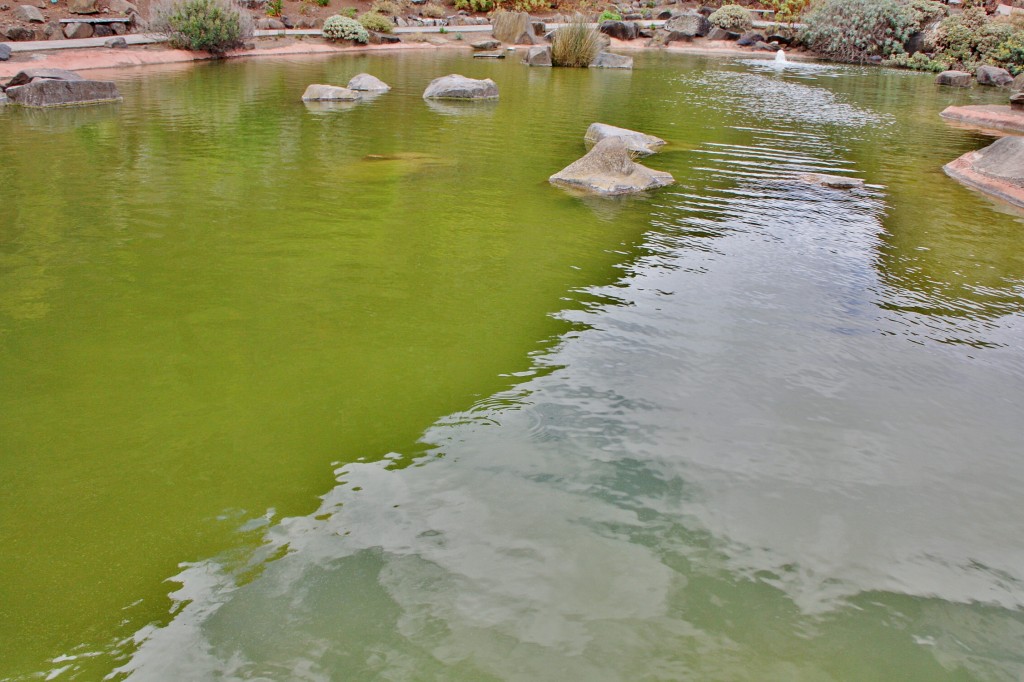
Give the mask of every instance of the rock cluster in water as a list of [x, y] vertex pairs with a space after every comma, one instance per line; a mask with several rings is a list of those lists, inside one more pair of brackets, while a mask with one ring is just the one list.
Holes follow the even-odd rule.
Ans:
[[[670, 173], [650, 169], [633, 161], [635, 153], [630, 147], [641, 146], [652, 154], [651, 147], [659, 146], [665, 141], [641, 133], [602, 124], [594, 124], [599, 127], [590, 126], [587, 134], [592, 138], [602, 135], [586, 155], [550, 177], [549, 183], [600, 195], [615, 195], [635, 193], [657, 188], [674, 183], [674, 179]], [[613, 134], [619, 130], [623, 134]]]
[[109, 81], [86, 80], [76, 72], [58, 69], [30, 68], [21, 71], [0, 88], [3, 95], [0, 99], [0, 103], [9, 103], [32, 107], [48, 107], [118, 101], [122, 98], [115, 84]]

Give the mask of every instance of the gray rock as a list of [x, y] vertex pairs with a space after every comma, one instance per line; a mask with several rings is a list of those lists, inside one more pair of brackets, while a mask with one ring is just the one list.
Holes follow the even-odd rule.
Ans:
[[44, 30], [44, 35], [47, 40], [60, 40], [65, 38], [64, 34], [63, 27], [59, 22], [54, 21], [47, 24]]
[[752, 49], [756, 51], [775, 52], [779, 49], [777, 45], [773, 45], [763, 41], [759, 41], [753, 45]]
[[635, 23], [620, 21], [605, 21], [600, 24], [599, 29], [600, 32], [616, 39], [629, 41], [634, 40], [637, 36], [637, 28]]
[[505, 53], [500, 50], [495, 51], [479, 51], [472, 54], [473, 58], [486, 59], [505, 59], [506, 57]]
[[494, 15], [493, 20], [494, 24], [492, 33], [494, 38], [504, 43], [513, 44], [523, 44], [525, 35], [525, 43], [530, 45], [532, 33], [531, 20], [527, 12], [499, 12]]
[[983, 175], [1020, 187], [1024, 187], [1024, 137], [1014, 136], [1007, 136], [999, 139], [992, 144], [978, 152], [972, 164], [973, 170]]
[[66, 24], [64, 28], [64, 35], [69, 39], [78, 39], [89, 38], [93, 36], [93, 27], [90, 23], [76, 23]]
[[672, 11], [667, 9], [662, 9], [656, 14], [656, 18], [660, 20], [665, 20], [670, 19], [673, 15]]
[[22, 26], [10, 26], [5, 29], [3, 34], [5, 35], [8, 40], [17, 42], [18, 41], [26, 41], [34, 39], [34, 32]]
[[376, 32], [369, 32], [369, 42], [373, 44], [395, 44], [401, 42], [400, 37], [396, 35]]
[[25, 85], [7, 86], [6, 93], [13, 103], [31, 107], [44, 107], [94, 103], [120, 100], [121, 96], [113, 82], [105, 81], [37, 79]]
[[346, 87], [350, 90], [358, 91], [381, 92], [385, 92], [391, 90], [390, 86], [374, 76], [366, 73], [360, 73], [351, 78]]
[[490, 39], [485, 39], [470, 43], [470, 47], [475, 50], [482, 50], [486, 51], [500, 49], [501, 44], [498, 40]]
[[451, 74], [434, 80], [427, 86], [422, 98], [453, 99], [496, 99], [499, 95], [496, 83], [490, 79], [481, 80], [468, 78], [458, 74]]
[[114, 35], [113, 29], [108, 25], [98, 24], [93, 27], [93, 37], [109, 37]]
[[761, 33], [753, 31], [749, 31], [741, 35], [737, 43], [740, 46], [752, 46], [759, 42], [763, 42], [765, 40], [765, 36]]
[[136, 5], [126, 0], [109, 0], [108, 5], [109, 12], [119, 15], [126, 15], [130, 12], [138, 13], [139, 11]]
[[261, 30], [285, 30], [286, 28], [283, 22], [273, 18], [266, 17], [258, 20], [257, 23], [257, 28]]
[[971, 74], [963, 71], [950, 70], [937, 74], [935, 81], [936, 85], [944, 85], [958, 87], [969, 87], [972, 83], [973, 78]]
[[585, 156], [548, 178], [550, 183], [602, 195], [613, 195], [633, 193], [665, 186], [673, 183], [674, 179], [669, 173], [652, 170], [634, 162], [629, 151], [621, 138], [613, 137], [599, 141]]
[[319, 27], [319, 22], [317, 18], [313, 17], [300, 17], [296, 23], [296, 27], [300, 29], [313, 29]]
[[594, 59], [589, 66], [595, 68], [633, 69], [633, 58], [631, 57], [601, 51]]
[[29, 5], [20, 5], [12, 13], [13, 18], [19, 21], [38, 23], [44, 23], [45, 20], [39, 8]]
[[1024, 90], [1024, 73], [1022, 73], [1014, 78], [1014, 79], [1010, 86], [1011, 91], [1015, 92], [1019, 92]]
[[311, 101], [360, 101], [361, 95], [353, 90], [346, 88], [336, 86], [320, 84], [310, 84], [302, 95], [301, 100], [306, 102]]
[[0, 61], [6, 61], [11, 57], [12, 51], [9, 46], [4, 44], [0, 44]]
[[604, 139], [615, 137], [623, 140], [627, 150], [636, 156], [649, 156], [657, 152], [658, 148], [666, 144], [665, 140], [640, 132], [596, 122], [589, 126], [584, 137], [585, 142], [592, 145]]
[[708, 34], [707, 37], [708, 40], [729, 40], [731, 33], [720, 27], [714, 26]]
[[864, 186], [864, 180], [857, 178], [824, 174], [817, 174], [811, 173], [798, 176], [798, 180], [808, 183], [835, 189], [852, 189]]
[[1019, 111], [1024, 110], [1024, 92], [1013, 92], [1009, 98], [1009, 102], [1011, 109]]
[[110, 38], [104, 42], [104, 46], [108, 48], [112, 48], [116, 49], [123, 48], [127, 48], [127, 43], [125, 38], [119, 36]]
[[114, 22], [109, 25], [115, 35], [123, 35], [127, 33], [127, 27], [126, 23], [122, 22]]
[[50, 68], [28, 68], [20, 71], [4, 86], [7, 87], [18, 86], [28, 84], [34, 80], [43, 79], [67, 81], [81, 81], [86, 80], [76, 72], [67, 70]]
[[672, 33], [676, 33], [686, 38], [701, 37], [706, 36], [710, 31], [711, 25], [707, 18], [696, 12], [686, 12], [672, 17], [664, 24], [664, 29]]
[[100, 11], [97, 5], [97, 0], [68, 0], [67, 4], [67, 8], [70, 13], [77, 14], [94, 14]]
[[7, 104], [11, 101], [9, 99], [3, 91], [0, 91], [0, 106], [2, 106]]
[[532, 67], [552, 67], [552, 60], [551, 55], [552, 53], [551, 46], [544, 46], [536, 46], [529, 48], [523, 62]]
[[1013, 76], [1006, 70], [998, 67], [986, 65], [983, 65], [976, 68], [976, 76], [977, 82], [981, 85], [988, 85], [1000, 87], [1010, 85], [1014, 80]]

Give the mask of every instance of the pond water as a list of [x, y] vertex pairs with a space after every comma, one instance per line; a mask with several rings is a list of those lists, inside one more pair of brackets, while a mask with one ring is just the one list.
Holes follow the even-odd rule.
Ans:
[[[848, 67], [777, 69], [768, 64], [644, 53], [633, 72], [534, 69], [447, 51], [233, 63], [113, 73], [126, 99], [119, 105], [52, 111], [0, 110], [0, 679], [265, 680], [1021, 680], [1024, 670], [1024, 226], [1019, 215], [945, 178], [940, 165], [990, 139], [943, 123], [936, 113], [949, 104], [1000, 101], [1001, 93], [937, 89], [928, 75]], [[583, 154], [583, 131], [594, 120], [644, 131], [670, 141], [647, 165], [675, 174], [677, 185], [632, 199], [580, 199], [548, 185], [546, 177]], [[304, 106], [298, 99], [309, 82], [343, 83], [362, 70], [380, 76], [395, 90], [351, 108]], [[502, 99], [486, 104], [425, 103], [420, 96], [430, 78], [454, 72], [497, 80]], [[864, 178], [867, 187], [847, 193], [797, 182], [809, 170]]]

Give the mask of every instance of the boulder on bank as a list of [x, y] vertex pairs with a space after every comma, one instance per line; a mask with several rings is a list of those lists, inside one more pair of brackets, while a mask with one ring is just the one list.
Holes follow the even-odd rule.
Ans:
[[357, 101], [361, 99], [361, 95], [353, 90], [343, 87], [321, 84], [310, 84], [302, 95], [301, 100], [305, 102], [328, 101]]
[[615, 54], [603, 51], [598, 53], [589, 66], [593, 68], [633, 69], [633, 59], [632, 57]]
[[432, 80], [424, 92], [423, 99], [495, 99], [499, 97], [496, 83], [490, 79], [477, 80], [457, 74], [451, 74]]
[[764, 42], [765, 38], [764, 34], [754, 31], [748, 31], [741, 35], [737, 42], [738, 46], [752, 46], [760, 42]]
[[660, 147], [666, 144], [665, 140], [640, 132], [596, 122], [589, 126], [585, 134], [584, 139], [587, 143], [593, 145], [607, 138], [618, 138], [623, 141], [628, 151], [636, 156], [649, 156], [657, 152]]
[[34, 23], [45, 23], [45, 20], [39, 8], [31, 5], [20, 5], [12, 13], [13, 18], [19, 21]]
[[390, 86], [379, 79], [367, 73], [360, 73], [351, 78], [346, 87], [350, 90], [357, 91], [380, 92], [385, 92], [391, 90]]
[[664, 29], [672, 34], [677, 34], [680, 38], [671, 38], [672, 40], [683, 39], [689, 39], [706, 36], [711, 31], [711, 24], [704, 15], [694, 11], [689, 11], [674, 16], [664, 23]]
[[988, 65], [983, 65], [976, 68], [976, 78], [979, 85], [987, 85], [999, 87], [1010, 85], [1014, 80], [1013, 76], [1006, 70], [1002, 68]]
[[604, 34], [616, 39], [629, 41], [637, 38], [637, 28], [636, 23], [610, 20], [602, 22], [599, 26], [599, 31]]
[[536, 46], [529, 48], [523, 62], [529, 66], [548, 67], [552, 67], [552, 48], [548, 45], [543, 46]]
[[618, 137], [611, 137], [600, 141], [584, 156], [549, 178], [549, 183], [602, 195], [616, 195], [640, 192], [665, 186], [673, 183], [674, 179], [670, 173], [652, 170], [634, 162], [630, 153], [622, 139]]
[[118, 101], [122, 99], [115, 83], [107, 81], [36, 79], [24, 85], [8, 86], [5, 91], [12, 103], [30, 107], [48, 107]]
[[1000, 139], [983, 149], [965, 154], [942, 168], [947, 174], [966, 185], [1024, 208], [1024, 137], [1010, 136]]
[[940, 73], [936, 76], [935, 83], [938, 85], [943, 85], [957, 87], [970, 87], [973, 79], [972, 75], [968, 72], [952, 70], [948, 70]]
[[78, 22], [74, 23], [65, 24], [64, 31], [64, 36], [69, 39], [81, 39], [93, 37], [94, 32], [94, 27], [92, 24], [83, 22]]

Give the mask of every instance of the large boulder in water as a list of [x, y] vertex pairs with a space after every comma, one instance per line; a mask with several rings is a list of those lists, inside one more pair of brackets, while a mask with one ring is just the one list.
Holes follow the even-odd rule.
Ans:
[[640, 192], [665, 186], [673, 183], [674, 179], [669, 173], [652, 170], [634, 162], [630, 153], [622, 139], [617, 137], [612, 137], [600, 141], [584, 156], [549, 178], [550, 183], [601, 195], [616, 195]]
[[1000, 87], [1009, 85], [1014, 82], [1014, 77], [1005, 69], [998, 67], [987, 65], [982, 65], [976, 68], [976, 78], [979, 85], [988, 85]]
[[589, 65], [592, 68], [633, 69], [633, 58], [628, 56], [621, 55], [600, 51]]
[[326, 101], [357, 101], [361, 99], [361, 95], [353, 90], [337, 86], [318, 84], [310, 84], [302, 95], [301, 100], [305, 102]]
[[361, 73], [352, 77], [346, 86], [349, 90], [375, 92], [385, 92], [391, 90], [390, 86], [379, 79], [367, 73]]
[[37, 79], [23, 85], [8, 86], [5, 93], [13, 103], [31, 107], [45, 107], [117, 101], [122, 98], [114, 82], [106, 81]]
[[585, 134], [584, 139], [587, 143], [593, 145], [605, 139], [614, 137], [622, 140], [629, 152], [636, 156], [649, 156], [655, 153], [659, 148], [665, 144], [665, 140], [640, 132], [596, 122], [589, 126]]
[[552, 67], [552, 48], [548, 45], [544, 46], [534, 46], [529, 49], [523, 62], [529, 66]]
[[968, 72], [953, 70], [948, 70], [938, 74], [935, 80], [935, 84], [958, 87], [969, 87], [972, 83], [973, 79], [972, 75]]
[[1010, 136], [1000, 139], [983, 149], [965, 154], [942, 168], [948, 175], [964, 184], [1024, 208], [1024, 137]]
[[423, 94], [423, 99], [498, 99], [498, 90], [495, 82], [490, 79], [477, 80], [457, 74], [452, 74], [432, 80]]

